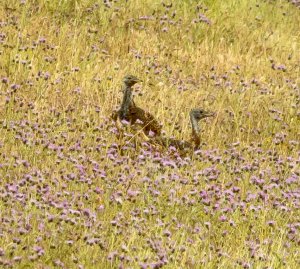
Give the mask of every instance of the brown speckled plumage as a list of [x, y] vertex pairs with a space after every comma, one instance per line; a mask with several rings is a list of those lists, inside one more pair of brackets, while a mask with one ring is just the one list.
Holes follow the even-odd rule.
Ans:
[[115, 121], [119, 119], [120, 121], [124, 120], [129, 122], [132, 125], [137, 125], [141, 126], [144, 133], [148, 136], [150, 131], [154, 133], [154, 135], [161, 135], [161, 126], [152, 114], [144, 110], [136, 105], [132, 98], [132, 86], [136, 83], [140, 81], [139, 79], [131, 75], [125, 76], [123, 81], [124, 83], [124, 94], [122, 103], [120, 108], [117, 112], [113, 113], [112, 117]]
[[152, 142], [156, 144], [158, 144], [166, 148], [172, 146], [176, 148], [182, 152], [186, 152], [192, 149], [192, 150], [196, 150], [199, 148], [201, 140], [200, 139], [200, 129], [198, 123], [201, 119], [208, 117], [214, 116], [214, 113], [206, 111], [202, 109], [192, 109], [190, 112], [190, 119], [192, 127], [192, 132], [190, 141], [180, 140], [172, 138], [162, 137], [157, 137], [153, 138], [150, 142]]

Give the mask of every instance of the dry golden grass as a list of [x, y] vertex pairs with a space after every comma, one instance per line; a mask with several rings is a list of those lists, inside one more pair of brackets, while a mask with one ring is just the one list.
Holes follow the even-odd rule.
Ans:
[[[16, 268], [76, 268], [80, 265], [89, 268], [299, 268], [299, 215], [300, 61], [299, 8], [288, 1], [201, 1], [170, 1], [172, 6], [157, 0], [103, 1], [86, 0], [20, 1], [3, 0], [0, 6], [0, 178], [0, 209], [1, 213], [0, 242], [0, 266]], [[122, 79], [127, 74], [134, 74], [145, 82], [135, 87], [135, 100], [138, 105], [152, 112], [163, 124], [166, 135], [188, 140], [190, 129], [188, 115], [190, 108], [201, 107], [217, 112], [216, 118], [202, 122], [203, 151], [185, 159], [177, 158], [167, 152], [154, 153], [145, 144], [120, 152], [113, 145], [125, 143], [116, 138], [108, 115], [120, 104]], [[209, 193], [208, 198], [203, 196], [202, 191]], [[250, 199], [250, 193], [260, 198]], [[289, 183], [291, 177], [295, 182]]]

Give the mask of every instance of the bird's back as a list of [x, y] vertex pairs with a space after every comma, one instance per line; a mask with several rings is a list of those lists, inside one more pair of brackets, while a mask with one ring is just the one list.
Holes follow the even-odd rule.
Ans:
[[165, 148], [174, 147], [183, 152], [189, 151], [189, 150], [193, 149], [193, 144], [187, 141], [183, 140], [176, 139], [168, 137], [156, 137], [150, 141], [154, 143], [154, 144], [158, 144], [164, 147]]
[[139, 107], [138, 107], [134, 105], [136, 104], [132, 103], [129, 109], [130, 119], [131, 124], [135, 124], [138, 120], [143, 127], [145, 133], [148, 134], [151, 130], [155, 135], [159, 135], [161, 134], [161, 130], [162, 128], [160, 124], [151, 113], [148, 112]]

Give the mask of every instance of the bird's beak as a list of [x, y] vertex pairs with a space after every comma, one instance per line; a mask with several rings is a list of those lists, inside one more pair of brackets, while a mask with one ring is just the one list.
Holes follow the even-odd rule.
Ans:
[[214, 112], [206, 112], [204, 116], [207, 117], [215, 117], [216, 113]]

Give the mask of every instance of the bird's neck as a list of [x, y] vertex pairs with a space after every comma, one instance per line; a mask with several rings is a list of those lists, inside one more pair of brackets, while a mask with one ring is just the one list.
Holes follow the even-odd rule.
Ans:
[[129, 110], [131, 102], [132, 90], [131, 86], [125, 85], [124, 86], [124, 93], [122, 102], [120, 110], [120, 119], [123, 120], [128, 120], [128, 119]]
[[132, 87], [127, 85], [124, 85], [124, 93], [122, 105], [123, 104], [129, 103], [132, 95]]
[[199, 122], [197, 122], [197, 120], [192, 116], [191, 116], [192, 132], [192, 139], [194, 143], [196, 148], [198, 148], [200, 145], [200, 131]]

